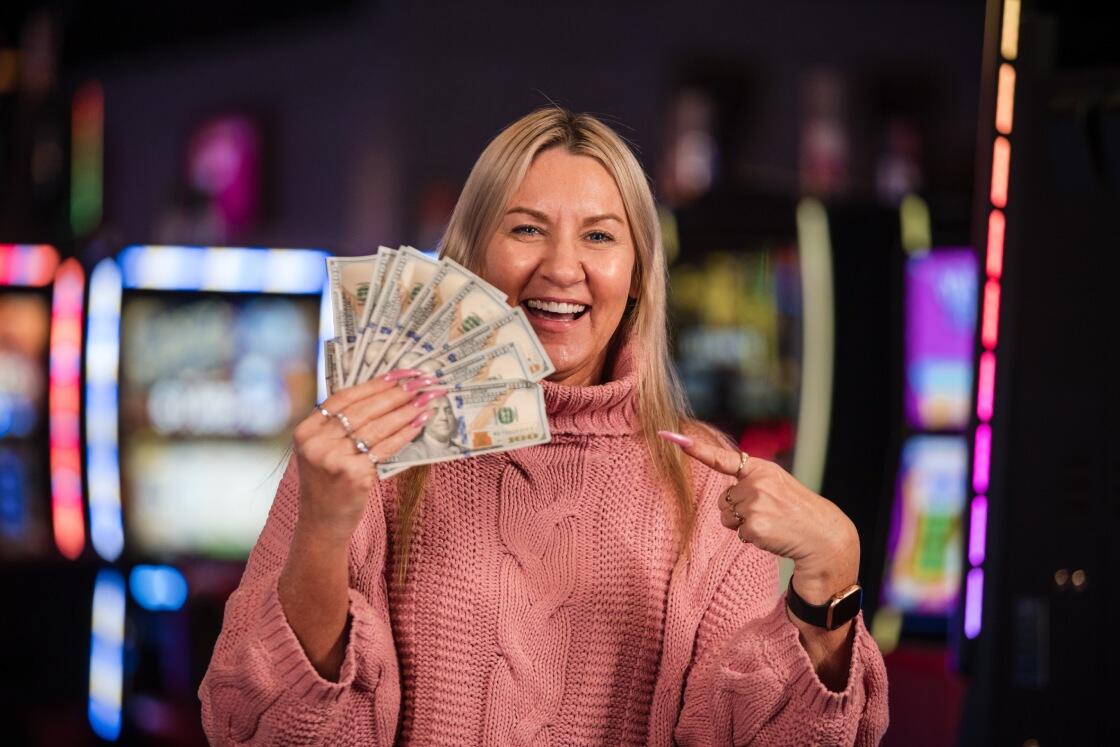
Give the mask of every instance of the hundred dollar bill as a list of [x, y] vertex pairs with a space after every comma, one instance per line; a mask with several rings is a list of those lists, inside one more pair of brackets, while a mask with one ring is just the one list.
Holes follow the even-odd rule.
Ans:
[[382, 461], [378, 466], [378, 476], [384, 478], [412, 466], [455, 460], [485, 453], [504, 451], [547, 442], [550, 438], [543, 394], [540, 386], [527, 380], [507, 380], [483, 384], [455, 386], [446, 396], [431, 402], [437, 413], [425, 423], [424, 430], [397, 454]]
[[396, 328], [396, 323], [414, 298], [440, 268], [439, 264], [411, 247], [402, 247], [399, 251], [395, 262], [386, 277], [376, 306], [371, 313], [369, 321], [361, 331], [359, 340], [353, 354], [351, 369], [348, 373], [346, 383], [349, 387], [374, 377], [388, 341]]
[[[443, 307], [459, 290], [472, 281], [486, 288], [485, 281], [453, 260], [445, 258], [440, 260], [440, 267], [432, 278], [417, 295], [396, 324], [396, 329], [386, 344], [386, 349], [375, 375], [398, 367], [398, 361], [407, 350], [419, 341], [418, 333], [435, 311]], [[505, 295], [490, 286], [490, 293], [505, 300]]]
[[[326, 261], [335, 335], [340, 339], [345, 347], [355, 345], [360, 328], [359, 321], [363, 309], [370, 294], [371, 282], [374, 278], [379, 260], [377, 255], [358, 257], [329, 257]], [[378, 288], [374, 287], [373, 295], [376, 295]], [[340, 361], [344, 366], [346, 361]]]
[[[479, 327], [490, 323], [508, 314], [512, 310], [502, 296], [487, 285], [471, 281], [458, 290], [442, 307], [434, 312], [428, 320], [416, 333], [416, 341], [408, 350], [412, 361], [442, 350], [455, 342], [462, 336]], [[403, 363], [403, 354], [397, 365]]]
[[342, 355], [342, 342], [336, 338], [324, 342], [324, 362], [326, 390], [330, 396], [344, 387], [344, 377], [340, 362]]
[[515, 307], [505, 315], [487, 324], [480, 326], [461, 336], [453, 343], [443, 345], [439, 350], [429, 351], [415, 348], [402, 357], [398, 367], [407, 368], [418, 368], [430, 371], [446, 368], [477, 354], [481, 351], [498, 347], [506, 343], [515, 343], [529, 374], [525, 377], [536, 382], [554, 373], [554, 367], [521, 307]]
[[522, 357], [514, 343], [507, 343], [500, 346], [486, 350], [449, 367], [437, 369], [432, 372], [441, 386], [479, 384], [497, 380], [506, 380], [529, 379], [527, 368]]

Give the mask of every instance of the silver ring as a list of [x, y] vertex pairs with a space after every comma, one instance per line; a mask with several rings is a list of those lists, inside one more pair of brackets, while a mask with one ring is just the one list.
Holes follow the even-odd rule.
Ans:
[[737, 521], [741, 524], [743, 520], [743, 518], [733, 507], [732, 511], [732, 515], [737, 519]]
[[376, 467], [379, 463], [379, 457], [371, 451], [367, 451], [366, 455], [372, 464]]
[[333, 417], [333, 413], [332, 413], [320, 404], [316, 405], [316, 409], [323, 417], [328, 419]]
[[353, 444], [359, 453], [368, 455], [370, 451], [369, 444], [365, 441], [359, 438], [351, 437]]
[[353, 433], [353, 429], [351, 423], [346, 415], [342, 412], [334, 413], [334, 417], [340, 422], [348, 436]]
[[736, 533], [739, 539], [743, 543], [749, 543], [749, 540], [744, 538], [741, 533], [741, 526], [736, 528]]
[[732, 486], [729, 486], [726, 490], [723, 497], [724, 501], [729, 505], [732, 505], [731, 494]]

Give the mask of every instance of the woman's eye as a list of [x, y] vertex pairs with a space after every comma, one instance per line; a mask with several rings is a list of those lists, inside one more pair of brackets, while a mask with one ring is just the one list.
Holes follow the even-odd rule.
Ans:
[[613, 241], [613, 236], [603, 231], [594, 231], [588, 234], [588, 239], [596, 243], [601, 243]]
[[512, 230], [512, 233], [519, 235], [531, 236], [540, 234], [540, 231], [536, 226], [528, 225], [519, 225]]

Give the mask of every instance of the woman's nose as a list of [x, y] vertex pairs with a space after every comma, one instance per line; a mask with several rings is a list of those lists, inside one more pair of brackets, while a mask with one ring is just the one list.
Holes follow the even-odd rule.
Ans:
[[559, 237], [550, 247], [540, 267], [540, 271], [543, 277], [558, 286], [564, 287], [576, 284], [584, 280], [585, 274], [581, 258], [575, 240], [565, 237]]

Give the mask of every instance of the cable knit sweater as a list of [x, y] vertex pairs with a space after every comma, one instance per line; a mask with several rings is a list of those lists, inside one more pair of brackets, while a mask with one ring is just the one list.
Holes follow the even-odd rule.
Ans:
[[338, 683], [325, 680], [312, 668], [286, 619], [276, 591], [298, 512], [298, 474], [292, 458], [240, 584], [227, 603], [223, 628], [200, 690], [204, 728], [214, 744], [445, 745], [726, 745], [877, 744], [887, 726], [887, 682], [881, 655], [858, 616], [846, 690], [832, 693], [820, 682], [777, 593], [777, 558], [740, 541], [719, 523], [717, 499], [730, 479], [696, 463], [692, 475], [698, 508], [690, 559], [678, 559], [673, 550], [670, 502], [655, 476], [637, 428], [634, 404], [636, 380], [625, 350], [612, 381], [600, 386], [568, 387], [543, 382], [553, 440], [545, 445], [433, 466], [413, 540], [407, 579], [397, 588], [392, 541], [397, 506], [393, 480], [377, 484], [349, 550], [350, 584], [349, 637]]

